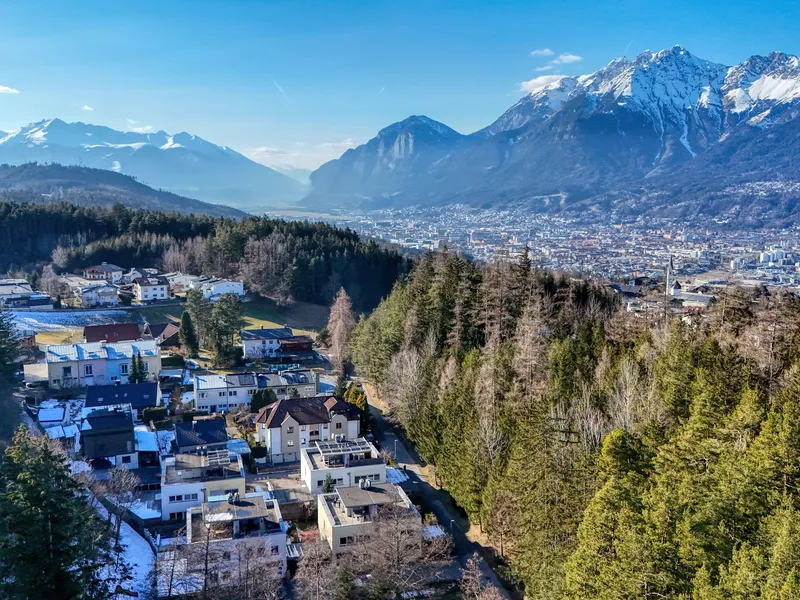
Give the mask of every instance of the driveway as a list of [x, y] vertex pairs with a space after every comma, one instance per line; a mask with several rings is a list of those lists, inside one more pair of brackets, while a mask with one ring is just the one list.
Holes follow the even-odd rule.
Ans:
[[446, 491], [437, 489], [428, 482], [422, 475], [420, 467], [424, 462], [409, 445], [408, 449], [393, 426], [385, 417], [382, 411], [374, 405], [368, 397], [370, 414], [373, 420], [373, 433], [383, 449], [392, 453], [401, 468], [405, 469], [408, 480], [400, 484], [406, 492], [412, 494], [420, 503], [424, 511], [432, 512], [437, 518], [441, 527], [451, 534], [459, 563], [464, 567], [471, 556], [477, 553], [480, 558], [480, 566], [485, 582], [490, 582], [499, 590], [503, 599], [512, 597], [500, 579], [483, 557], [481, 546], [471, 541], [458, 525], [461, 516], [454, 513], [447, 505], [450, 498]]

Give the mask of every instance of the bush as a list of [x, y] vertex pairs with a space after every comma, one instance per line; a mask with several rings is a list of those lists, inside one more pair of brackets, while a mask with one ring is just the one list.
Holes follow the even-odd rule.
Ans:
[[255, 459], [266, 458], [267, 454], [267, 450], [266, 446], [251, 446], [251, 456]]
[[168, 418], [163, 420], [153, 422], [155, 429], [159, 431], [170, 430], [174, 427], [173, 420]]
[[192, 411], [188, 411], [181, 413], [182, 421], [185, 422], [189, 422], [193, 421], [195, 417], [200, 416], [208, 416], [208, 412], [203, 411], [190, 410]]
[[142, 421], [146, 423], [161, 421], [168, 417], [168, 411], [167, 407], [163, 406], [153, 407], [145, 408], [143, 412]]
[[177, 354], [172, 356], [162, 357], [162, 369], [173, 368], [181, 368], [181, 369], [185, 367], [185, 360], [183, 356]]

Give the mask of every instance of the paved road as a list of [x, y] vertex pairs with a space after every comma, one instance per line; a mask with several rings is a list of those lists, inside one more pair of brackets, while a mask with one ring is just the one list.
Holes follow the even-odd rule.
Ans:
[[[458, 515], [453, 514], [444, 501], [448, 496], [447, 492], [435, 488], [422, 477], [420, 468], [421, 460], [414, 451], [407, 448], [392, 426], [384, 417], [383, 412], [370, 402], [369, 407], [373, 422], [373, 432], [382, 448], [394, 454], [400, 467], [405, 469], [409, 479], [402, 484], [403, 488], [420, 499], [423, 509], [434, 513], [442, 527], [450, 533], [458, 559], [463, 568], [468, 560], [474, 553], [480, 554], [480, 546], [470, 540], [458, 526]], [[511, 598], [510, 594], [489, 564], [481, 557], [480, 565], [486, 582], [490, 582], [497, 587], [503, 598]]]

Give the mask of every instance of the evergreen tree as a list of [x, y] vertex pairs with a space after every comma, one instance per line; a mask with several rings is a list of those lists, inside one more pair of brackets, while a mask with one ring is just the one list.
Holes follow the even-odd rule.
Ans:
[[188, 310], [184, 310], [182, 314], [179, 332], [179, 337], [181, 345], [188, 356], [193, 358], [197, 356], [199, 351], [199, 345], [197, 335], [192, 320], [191, 315]]
[[277, 401], [277, 397], [272, 389], [263, 389], [255, 392], [251, 397], [251, 412], [258, 412], [264, 407], [272, 404]]
[[114, 583], [105, 580], [109, 573], [108, 532], [105, 525], [85, 501], [85, 489], [72, 478], [63, 450], [46, 437], [34, 437], [21, 427], [14, 437], [13, 445], [7, 448], [0, 472], [0, 596], [13, 600], [51, 600], [55, 598], [72, 598], [103, 599], [112, 597]]

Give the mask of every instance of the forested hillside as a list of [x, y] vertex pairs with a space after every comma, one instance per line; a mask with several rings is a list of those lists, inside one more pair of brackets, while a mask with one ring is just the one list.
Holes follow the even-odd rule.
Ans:
[[119, 204], [110, 209], [80, 207], [67, 204], [21, 204], [0, 202], [0, 271], [31, 271], [52, 260], [56, 272], [75, 269], [105, 261], [127, 268], [156, 266], [164, 271], [178, 271], [242, 279], [248, 288], [282, 301], [295, 300], [329, 304], [339, 287], [345, 287], [358, 311], [369, 311], [388, 293], [396, 280], [407, 272], [410, 262], [395, 251], [381, 247], [373, 241], [362, 242], [356, 232], [336, 228], [326, 224], [253, 217], [238, 220], [127, 209]]
[[350, 348], [357, 370], [375, 383], [400, 424], [461, 507], [488, 534], [530, 599], [600, 599], [673, 598], [708, 600], [759, 598], [781, 600], [800, 597], [800, 497], [800, 320], [800, 303], [792, 296], [754, 296], [732, 289], [709, 312], [683, 320], [644, 322], [619, 309], [603, 289], [529, 268], [529, 262], [485, 268], [446, 253], [421, 260], [407, 284], [399, 284], [370, 317], [359, 322]]

